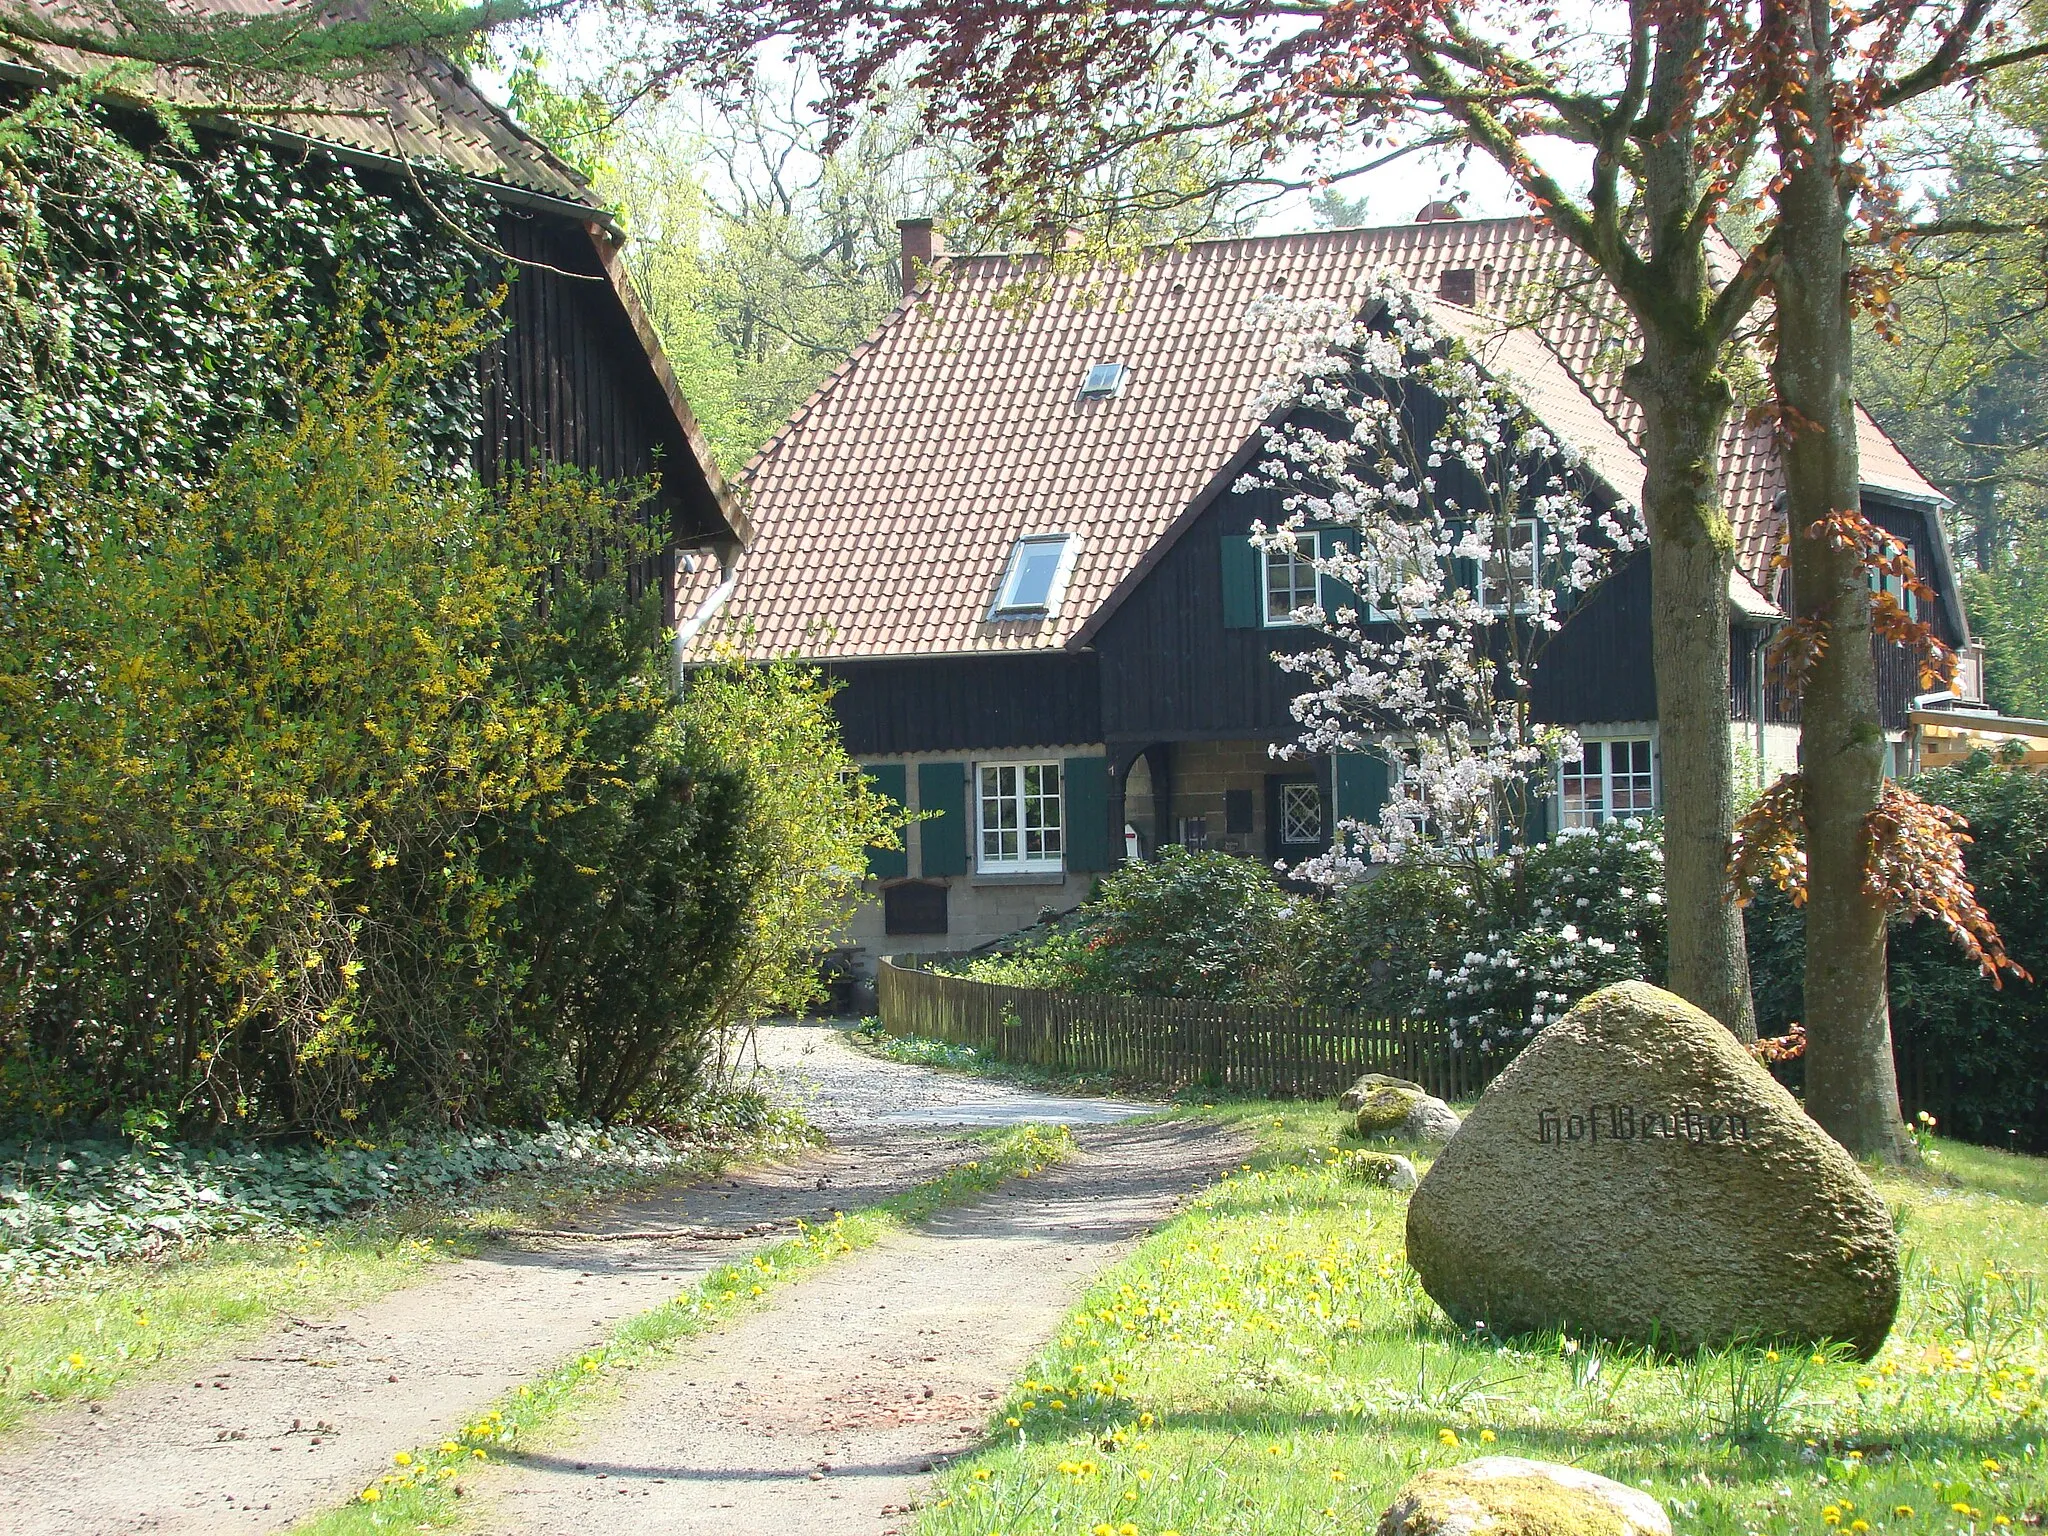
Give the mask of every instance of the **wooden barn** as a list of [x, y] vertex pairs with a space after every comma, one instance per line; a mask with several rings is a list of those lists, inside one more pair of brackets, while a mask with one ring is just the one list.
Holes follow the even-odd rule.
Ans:
[[[413, 52], [399, 65], [345, 80], [294, 83], [291, 100], [300, 109], [238, 117], [228, 111], [203, 111], [193, 118], [202, 142], [230, 136], [261, 142], [283, 159], [324, 156], [352, 167], [371, 190], [417, 199], [424, 195], [416, 166], [433, 163], [460, 176], [489, 206], [486, 250], [511, 272], [502, 332], [481, 358], [484, 422], [472, 449], [476, 468], [487, 483], [517, 464], [560, 463], [588, 469], [608, 480], [652, 481], [655, 495], [641, 513], [667, 528], [669, 551], [647, 575], [664, 583], [674, 621], [675, 572], [683, 565], [729, 566], [748, 537], [748, 523], [713, 459], [621, 261], [624, 234], [582, 176], [525, 133], [454, 64], [429, 52]], [[30, 91], [66, 77], [88, 76], [106, 61], [43, 47], [32, 57], [0, 54], [0, 86]], [[218, 100], [201, 82], [158, 70], [145, 93], [198, 108]], [[274, 0], [194, 0], [189, 11], [254, 15], [282, 9]]]
[[[822, 662], [844, 685], [837, 702], [848, 744], [880, 786], [916, 813], [905, 852], [874, 857], [875, 896], [851, 935], [868, 953], [970, 948], [1081, 900], [1096, 872], [1169, 843], [1293, 861], [1327, 845], [1335, 819], [1376, 815], [1387, 771], [1374, 757], [1278, 762], [1270, 750], [1296, 733], [1287, 706], [1301, 683], [1273, 659], [1309, 639], [1290, 615], [1315, 592], [1311, 568], [1248, 542], [1250, 524], [1280, 520], [1275, 496], [1233, 490], [1260, 443], [1254, 400], [1270, 362], [1246, 315], [1263, 294], [1351, 300], [1379, 270], [1395, 269], [1556, 434], [1576, 446], [1607, 491], [1634, 502], [1643, 478], [1632, 416], [1598, 326], [1557, 296], [1574, 260], [1558, 238], [1532, 219], [1435, 220], [1392, 227], [1203, 242], [1153, 253], [1134, 267], [1060, 275], [1028, 259], [936, 255], [929, 224], [905, 225], [905, 276], [927, 279], [761, 453], [746, 476], [758, 537], [727, 582], [691, 591], [683, 634], [698, 650], [721, 634], [756, 656], [799, 653]], [[1537, 714], [1583, 737], [1547, 802], [1550, 829], [1656, 809], [1660, 791], [1646, 555], [1636, 555], [1577, 609], [1537, 671]], [[1766, 765], [1790, 764], [1797, 730], [1757, 662], [1779, 613], [1770, 556], [1783, 520], [1769, 434], [1737, 421], [1723, 449], [1724, 488], [1741, 543], [1731, 594], [1730, 732]], [[1867, 419], [1862, 446], [1867, 511], [1911, 544], [1942, 596], [1937, 627], [1959, 647], [1968, 637], [1930, 486]], [[1913, 701], [1910, 670], [1885, 657], [1887, 723], [1902, 738]], [[1029, 306], [999, 302], [1023, 276], [1040, 284]]]

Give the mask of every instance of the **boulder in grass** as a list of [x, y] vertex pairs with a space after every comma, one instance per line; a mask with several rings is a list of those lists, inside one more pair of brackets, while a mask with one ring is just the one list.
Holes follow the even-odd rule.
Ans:
[[1379, 1088], [1399, 1089], [1421, 1094], [1427, 1091], [1421, 1083], [1377, 1073], [1369, 1073], [1362, 1076], [1338, 1098], [1338, 1106], [1341, 1111], [1355, 1112], [1362, 1107], [1368, 1094]]
[[1680, 997], [1633, 981], [1597, 991], [1536, 1037], [1486, 1091], [1415, 1192], [1407, 1216], [1407, 1254], [1428, 1293], [1454, 1320], [1504, 1336], [1556, 1328], [1683, 1351], [1750, 1340], [1842, 1341], [1866, 1358], [1883, 1344], [1900, 1301], [1899, 1248], [1889, 1212], [1859, 1167], [1721, 1025]]
[[1579, 1468], [1515, 1457], [1495, 1456], [1424, 1472], [1407, 1483], [1378, 1523], [1378, 1536], [1672, 1536], [1669, 1516], [1655, 1499], [1639, 1490]]
[[1370, 1136], [1400, 1133], [1418, 1107], [1428, 1096], [1422, 1090], [1377, 1085], [1366, 1093], [1355, 1114], [1354, 1122], [1357, 1133], [1362, 1136]]
[[1456, 1112], [1442, 1099], [1426, 1095], [1413, 1106], [1397, 1134], [1414, 1142], [1439, 1145], [1448, 1142], [1460, 1129], [1461, 1121]]
[[1339, 1166], [1344, 1176], [1352, 1181], [1379, 1186], [1398, 1192], [1410, 1192], [1418, 1186], [1418, 1174], [1414, 1165], [1406, 1156], [1378, 1151], [1351, 1151], [1342, 1156]]

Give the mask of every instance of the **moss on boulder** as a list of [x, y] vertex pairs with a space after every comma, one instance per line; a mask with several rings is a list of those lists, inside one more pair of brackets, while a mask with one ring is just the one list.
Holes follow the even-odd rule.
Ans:
[[1384, 1135], [1401, 1131], [1411, 1115], [1427, 1096], [1422, 1090], [1388, 1086], [1375, 1086], [1365, 1094], [1356, 1112], [1354, 1124], [1360, 1136]]
[[1393, 1153], [1359, 1150], [1344, 1153], [1338, 1164], [1344, 1177], [1354, 1182], [1369, 1184], [1403, 1192], [1417, 1188], [1418, 1174], [1410, 1158]]
[[1422, 1084], [1409, 1080], [1378, 1073], [1366, 1073], [1339, 1097], [1338, 1108], [1346, 1112], [1354, 1112], [1361, 1108], [1368, 1094], [1379, 1088], [1390, 1088], [1406, 1090], [1420, 1095], [1427, 1091]]
[[1378, 1536], [1671, 1536], [1670, 1519], [1658, 1502], [1641, 1491], [1578, 1468], [1512, 1457], [1485, 1457], [1456, 1466], [1423, 1472], [1406, 1484], [1378, 1524]]

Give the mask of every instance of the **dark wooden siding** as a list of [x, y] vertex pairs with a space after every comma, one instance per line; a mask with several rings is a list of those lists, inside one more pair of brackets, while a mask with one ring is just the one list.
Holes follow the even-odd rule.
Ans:
[[[1276, 651], [1310, 648], [1317, 637], [1283, 629], [1225, 629], [1222, 618], [1220, 541], [1225, 535], [1245, 533], [1254, 519], [1278, 520], [1277, 500], [1268, 493], [1226, 494], [1200, 515], [1105, 625], [1095, 640], [1102, 657], [1102, 718], [1106, 741], [1224, 738], [1279, 739], [1295, 734], [1289, 703], [1306, 685], [1301, 675], [1284, 672], [1272, 658]], [[1657, 698], [1649, 664], [1649, 580], [1647, 556], [1638, 555], [1584, 601], [1563, 630], [1549, 642], [1535, 678], [1536, 712], [1546, 723], [1571, 724], [1655, 719]]]
[[1287, 702], [1303, 687], [1302, 679], [1282, 672], [1270, 657], [1277, 650], [1308, 647], [1311, 638], [1288, 630], [1226, 629], [1223, 625], [1220, 541], [1225, 534], [1244, 534], [1254, 519], [1277, 521], [1280, 515], [1274, 495], [1225, 493], [1200, 514], [1095, 637], [1101, 657], [1102, 716], [1105, 740], [1278, 739], [1294, 733]]
[[570, 218], [507, 209], [497, 220], [496, 236], [507, 254], [597, 279], [581, 280], [534, 267], [516, 267], [502, 312], [507, 330], [484, 356], [485, 422], [475, 457], [481, 474], [490, 481], [514, 466], [548, 462], [576, 465], [615, 482], [658, 476], [661, 488], [645, 514], [680, 542], [708, 541], [726, 527], [697, 469], [640, 342], [600, 266], [589, 232]]
[[1543, 722], [1560, 726], [1656, 719], [1657, 697], [1651, 659], [1651, 586], [1648, 553], [1638, 552], [1582, 600], [1561, 629], [1545, 643], [1535, 670], [1533, 712]]
[[844, 684], [834, 701], [847, 749], [856, 756], [1037, 746], [1091, 745], [1103, 741], [1096, 654], [1054, 652], [834, 662], [826, 665], [830, 676]]

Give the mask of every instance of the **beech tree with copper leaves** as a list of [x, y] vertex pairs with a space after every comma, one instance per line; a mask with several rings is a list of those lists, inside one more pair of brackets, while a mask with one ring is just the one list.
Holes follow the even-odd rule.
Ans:
[[[1737, 893], [1728, 876], [1735, 795], [1727, 707], [1733, 532], [1719, 496], [1719, 456], [1734, 399], [1730, 366], [1757, 330], [1776, 326], [1781, 354], [1822, 346], [1824, 361], [1793, 357], [1773, 374], [1786, 432], [1794, 501], [1857, 516], [1853, 431], [1843, 431], [1851, 225], [1884, 228], [1895, 204], [1853, 151], [1889, 111], [2043, 52], [2005, 29], [1991, 0], [1744, 0], [1594, 0], [1575, 7], [1473, 0], [1131, 0], [738, 0], [709, 9], [675, 8], [675, 47], [662, 68], [712, 87], [741, 80], [757, 57], [800, 55], [829, 83], [823, 108], [842, 127], [898, 89], [916, 93], [928, 130], [973, 144], [990, 216], [1054, 249], [1076, 217], [1073, 191], [1091, 170], [1176, 135], [1220, 137], [1243, 153], [1235, 174], [1247, 185], [1334, 186], [1424, 144], [1455, 142], [1491, 159], [1584, 262], [1580, 300], [1633, 332], [1623, 388], [1639, 410], [1664, 785], [1670, 984], [1742, 1036], [1755, 1035]], [[1809, 993], [1809, 1091], [1823, 1124], [1858, 1153], [1900, 1150], [1883, 997], [1882, 927], [1864, 822], [1875, 792], [1837, 808], [1840, 774], [1813, 777], [1799, 834], [1811, 839], [1809, 908], [1854, 910], [1878, 938], [1835, 957], [1811, 943], [1809, 964], [1856, 970], [1855, 998], [1827, 978]], [[1865, 685], [1871, 617], [1859, 553], [1828, 534], [1793, 542], [1804, 636], [1821, 641], [1809, 673], [1808, 715], [1872, 728], [1876, 694]], [[1732, 198], [1761, 179], [1769, 190], [1748, 248], [1732, 248], [1716, 230]], [[1861, 841], [1853, 869], [1839, 856], [1844, 819]], [[1861, 785], [1874, 747], [1856, 735], [1854, 781]]]
[[1901, 190], [1883, 159], [1876, 132], [1901, 104], [1940, 88], [1970, 89], [1998, 69], [2040, 56], [2048, 46], [2013, 34], [1991, 0], [1838, 6], [1823, 0], [1766, 0], [1750, 47], [1761, 109], [1770, 126], [1774, 323], [1772, 382], [1786, 486], [1787, 532], [1784, 554], [1792, 619], [1776, 640], [1777, 662], [1800, 682], [1802, 764], [1743, 816], [1730, 864], [1738, 899], [1771, 877], [1805, 907], [1806, 1108], [1852, 1152], [1892, 1160], [1911, 1158], [1913, 1147], [1900, 1122], [1888, 1006], [1886, 918], [1895, 911], [1932, 917], [1952, 930], [1995, 986], [2004, 970], [2022, 976], [1962, 873], [1963, 820], [1888, 780], [1873, 640], [1916, 652], [1923, 689], [1953, 680], [1955, 656], [1887, 587], [1913, 590], [1924, 610], [1935, 595], [1916, 577], [1904, 546], [1861, 513], [1852, 326], [1859, 308], [1885, 314], [1907, 242], [1940, 229], [1900, 218]]

